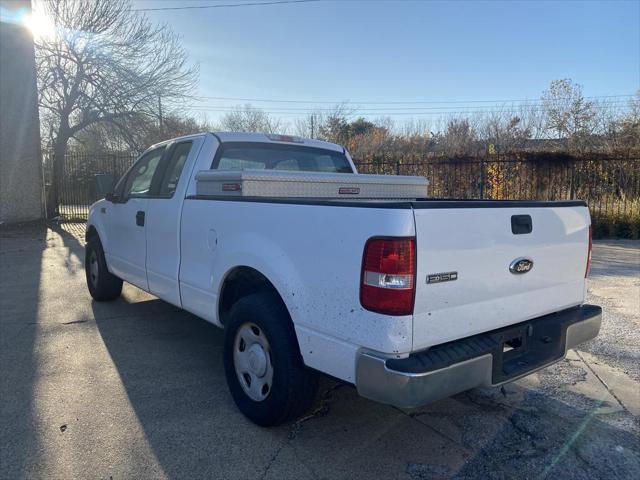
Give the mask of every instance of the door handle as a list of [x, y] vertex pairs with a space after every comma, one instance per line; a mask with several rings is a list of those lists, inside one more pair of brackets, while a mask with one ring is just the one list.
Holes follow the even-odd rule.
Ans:
[[145, 224], [145, 212], [143, 211], [138, 211], [136, 214], [136, 225], [139, 226], [144, 226]]
[[532, 232], [532, 219], [530, 215], [513, 215], [511, 218], [511, 223], [512, 233], [516, 235], [521, 234], [528, 234]]

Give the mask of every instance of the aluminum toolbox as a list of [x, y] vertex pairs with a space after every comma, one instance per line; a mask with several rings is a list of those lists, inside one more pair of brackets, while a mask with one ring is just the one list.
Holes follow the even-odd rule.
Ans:
[[328, 173], [268, 170], [203, 170], [196, 174], [197, 187], [195, 192], [199, 195], [216, 196], [266, 197], [286, 198], [373, 199], [413, 199], [426, 197], [428, 182], [426, 178], [418, 176]]

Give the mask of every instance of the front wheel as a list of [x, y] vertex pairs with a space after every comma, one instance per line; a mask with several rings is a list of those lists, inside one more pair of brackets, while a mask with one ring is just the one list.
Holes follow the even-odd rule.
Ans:
[[298, 347], [294, 329], [286, 309], [276, 294], [253, 294], [238, 301], [231, 309], [225, 330], [224, 363], [227, 382], [235, 403], [244, 415], [260, 426], [273, 426], [296, 418], [308, 410], [314, 400], [317, 389], [317, 376], [304, 366]]
[[109, 272], [107, 267], [103, 249], [99, 238], [95, 236], [89, 239], [85, 248], [85, 270], [87, 283], [90, 294], [96, 301], [104, 301], [113, 300], [121, 295], [123, 281]]

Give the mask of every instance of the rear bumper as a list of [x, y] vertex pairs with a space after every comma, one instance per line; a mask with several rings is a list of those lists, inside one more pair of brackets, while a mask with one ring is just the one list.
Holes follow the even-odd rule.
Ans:
[[[602, 311], [598, 305], [583, 305], [496, 330], [436, 346], [422, 352], [417, 352], [404, 359], [389, 359], [378, 356], [373, 352], [359, 351], [356, 364], [356, 387], [361, 396], [380, 402], [402, 407], [417, 407], [477, 387], [498, 385], [518, 379], [564, 358], [568, 350], [597, 336], [601, 325]], [[514, 347], [505, 352], [506, 343]]]

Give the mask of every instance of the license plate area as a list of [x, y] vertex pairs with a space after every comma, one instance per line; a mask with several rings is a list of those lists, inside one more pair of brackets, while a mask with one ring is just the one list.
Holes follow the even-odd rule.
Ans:
[[421, 374], [442, 369], [475, 358], [488, 355], [492, 355], [492, 383], [497, 384], [509, 381], [563, 358], [567, 341], [567, 329], [572, 325], [601, 315], [601, 308], [593, 305], [585, 305], [553, 313], [514, 325], [441, 344], [422, 351], [415, 352], [403, 359], [386, 359], [385, 366], [390, 370], [404, 373]]
[[522, 351], [524, 344], [524, 340], [522, 336], [519, 336], [512, 339], [503, 342], [503, 356], [507, 356], [518, 355]]
[[561, 358], [564, 354], [564, 331], [558, 323], [552, 322], [533, 322], [521, 324], [515, 327], [503, 330], [491, 336], [501, 346], [493, 350], [493, 365], [492, 380], [495, 385], [513, 379]]

